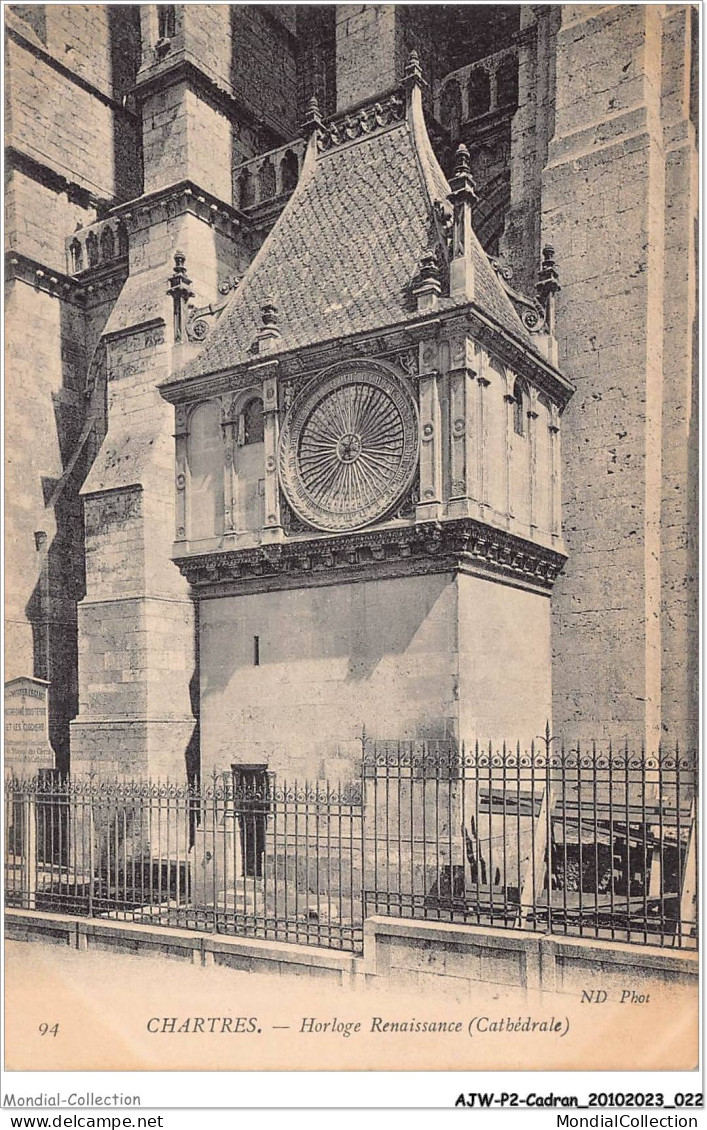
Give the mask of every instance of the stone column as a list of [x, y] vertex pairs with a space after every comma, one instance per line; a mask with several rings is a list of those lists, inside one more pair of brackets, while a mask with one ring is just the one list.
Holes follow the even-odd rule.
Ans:
[[448, 508], [450, 517], [480, 517], [480, 507], [479, 469], [476, 454], [478, 442], [478, 397], [475, 385], [478, 363], [474, 343], [464, 336], [451, 342], [451, 367], [449, 373], [450, 441], [450, 465], [451, 495]]
[[263, 541], [280, 541], [285, 536], [281, 521], [278, 467], [277, 465], [279, 438], [279, 389], [277, 377], [278, 362], [272, 362], [262, 367], [263, 392], [264, 433], [265, 479], [265, 523], [262, 535]]
[[178, 405], [175, 409], [175, 542], [180, 543], [187, 541], [187, 494], [188, 460], [187, 454], [188, 438], [188, 410], [186, 405]]
[[442, 496], [441, 417], [438, 386], [437, 349], [433, 341], [420, 344], [420, 373], [418, 381], [420, 428], [420, 501], [416, 508], [416, 517], [418, 521], [436, 520], [441, 514]]
[[538, 391], [531, 385], [529, 391], [529, 404], [527, 414], [529, 469], [529, 523], [531, 535], [534, 535], [537, 529], [536, 497], [537, 489], [537, 449]]
[[221, 423], [223, 431], [224, 449], [224, 535], [236, 533], [238, 527], [237, 468], [238, 416], [237, 410], [238, 397], [228, 397], [221, 400]]
[[696, 38], [697, 9], [687, 5], [668, 5], [664, 8], [661, 112], [666, 163], [664, 305], [664, 387], [662, 425], [661, 569], [662, 719], [664, 733], [680, 743], [697, 746], [698, 660], [698, 607], [697, 602], [698, 552], [698, 431], [697, 308], [697, 240], [698, 162], [694, 122], [691, 117], [696, 61], [692, 59], [692, 43]]
[[520, 29], [518, 43], [518, 108], [513, 118], [511, 136], [511, 203], [500, 244], [500, 253], [513, 267], [515, 284], [520, 290], [530, 294], [534, 291], [536, 265], [539, 260], [541, 243], [540, 234], [542, 171], [547, 160], [548, 144], [553, 132], [555, 107], [555, 39], [560, 22], [562, 8], [558, 5], [527, 5], [520, 5]]
[[562, 523], [561, 444], [560, 419], [558, 407], [551, 403], [549, 428], [551, 452], [550, 456], [551, 474], [550, 490], [551, 494], [551, 527], [553, 543], [562, 543]]
[[513, 436], [513, 417], [515, 398], [513, 394], [514, 384], [514, 374], [504, 367], [504, 374], [506, 390], [504, 395], [505, 415], [505, 464], [506, 486], [506, 504], [507, 526], [511, 528], [515, 510], [513, 494], [514, 471], [513, 464], [514, 453]]
[[488, 486], [488, 475], [486, 465], [487, 435], [487, 422], [486, 418], [487, 408], [485, 401], [485, 390], [491, 385], [487, 372], [489, 361], [488, 355], [481, 350], [479, 371], [477, 379], [477, 400], [476, 417], [478, 421], [476, 463], [480, 505], [482, 509], [482, 517], [485, 508], [489, 507]]

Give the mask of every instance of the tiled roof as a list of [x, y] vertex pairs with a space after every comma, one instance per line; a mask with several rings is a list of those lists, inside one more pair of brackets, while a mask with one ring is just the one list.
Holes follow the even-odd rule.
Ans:
[[[288, 351], [331, 339], [357, 334], [417, 317], [409, 291], [423, 253], [435, 240], [432, 207], [434, 200], [445, 200], [450, 189], [429, 147], [417, 147], [408, 121], [330, 150], [307, 162], [294, 194], [198, 355], [170, 378], [169, 383], [209, 374], [252, 360], [251, 346], [261, 326], [261, 307], [268, 301], [278, 306], [280, 336], [269, 354]], [[477, 306], [527, 343], [530, 338], [476, 239], [472, 248]], [[441, 298], [440, 309], [466, 304], [466, 300]]]

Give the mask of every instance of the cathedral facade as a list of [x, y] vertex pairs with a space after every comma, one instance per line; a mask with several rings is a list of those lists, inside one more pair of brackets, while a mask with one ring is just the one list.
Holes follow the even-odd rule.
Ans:
[[697, 733], [696, 10], [686, 5], [31, 5], [6, 7], [7, 91], [7, 680], [30, 676], [49, 685], [49, 734], [60, 770], [177, 778], [238, 765], [337, 778], [351, 773], [363, 737], [527, 743], [549, 726], [563, 740], [695, 744]]

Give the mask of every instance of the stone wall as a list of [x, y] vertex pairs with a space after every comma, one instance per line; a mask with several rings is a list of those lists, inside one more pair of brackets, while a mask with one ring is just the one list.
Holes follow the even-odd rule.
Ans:
[[377, 93], [392, 88], [401, 79], [404, 66], [404, 48], [402, 20], [395, 6], [375, 4], [340, 4], [336, 9], [337, 111], [341, 111]]
[[[691, 487], [688, 460], [692, 386], [690, 380], [691, 295], [690, 226], [683, 220], [666, 228], [666, 205], [672, 214], [665, 170], [681, 202], [680, 216], [689, 215], [692, 185], [688, 143], [677, 148], [666, 166], [665, 100], [661, 59], [665, 43], [662, 12], [650, 7], [565, 7], [557, 40], [556, 126], [543, 179], [543, 237], [555, 244], [563, 275], [557, 311], [561, 362], [579, 388], [564, 417], [564, 529], [571, 558], [554, 596], [554, 697], [556, 730], [566, 735], [636, 741], [693, 740], [696, 700], [687, 690], [688, 668], [694, 680], [694, 653], [688, 658], [696, 621], [694, 582], [690, 578], [687, 520]], [[679, 719], [664, 692], [682, 682], [683, 712]], [[670, 292], [677, 286], [682, 297], [678, 319]], [[674, 409], [679, 402], [680, 438], [676, 446]], [[675, 395], [676, 361], [682, 389]], [[676, 274], [666, 289], [666, 270]], [[676, 247], [669, 256], [666, 236]]]
[[360, 758], [363, 731], [372, 739], [455, 738], [528, 742], [543, 730], [550, 710], [549, 598], [473, 577], [432, 574], [200, 601], [201, 734], [204, 772], [236, 762], [265, 762], [287, 777], [347, 776]]
[[[67, 53], [63, 42], [63, 59], [37, 46], [22, 21], [11, 21], [6, 42], [8, 83], [6, 143], [104, 200], [124, 199], [139, 192], [140, 164], [136, 123], [133, 115], [121, 107], [119, 92], [105, 86], [105, 73], [90, 80], [83, 77], [86, 60], [79, 52], [79, 70], [74, 72], [72, 56]], [[92, 27], [96, 56], [105, 59], [114, 53], [129, 61], [134, 45], [134, 30], [130, 18], [127, 23], [127, 35], [123, 35], [123, 25], [106, 22], [110, 8], [97, 6], [99, 24]], [[58, 9], [49, 6], [49, 28]], [[80, 14], [92, 10], [88, 7], [79, 9]]]
[[50, 737], [60, 769], [69, 763], [69, 721], [77, 709], [77, 638], [76, 605], [84, 590], [83, 523], [77, 491], [86, 468], [80, 445], [88, 404], [83, 392], [97, 335], [106, 315], [99, 300], [89, 303], [67, 279], [66, 239], [76, 228], [94, 222], [98, 208], [141, 191], [141, 163], [135, 118], [121, 102], [136, 73], [139, 47], [135, 9], [114, 5], [72, 6], [18, 5], [6, 10], [7, 144], [6, 244], [12, 255], [6, 299], [6, 425], [12, 438], [6, 461], [7, 515], [6, 563], [8, 568], [6, 677], [31, 673], [50, 681]]

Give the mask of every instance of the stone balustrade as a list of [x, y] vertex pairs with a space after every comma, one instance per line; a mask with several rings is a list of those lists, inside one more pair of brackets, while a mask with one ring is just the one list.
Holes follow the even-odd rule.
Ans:
[[295, 139], [290, 143], [243, 163], [234, 170], [234, 203], [242, 212], [280, 197], [291, 194], [298, 181], [304, 157], [305, 143], [303, 139]]
[[517, 103], [518, 81], [518, 54], [516, 46], [512, 46], [449, 73], [437, 85], [434, 102], [436, 119], [454, 132], [454, 125], [470, 121], [504, 108], [515, 108]]
[[77, 230], [66, 240], [67, 270], [68, 275], [76, 275], [93, 268], [107, 265], [117, 260], [126, 259], [128, 254], [128, 232], [124, 221], [117, 218], [109, 218]]

